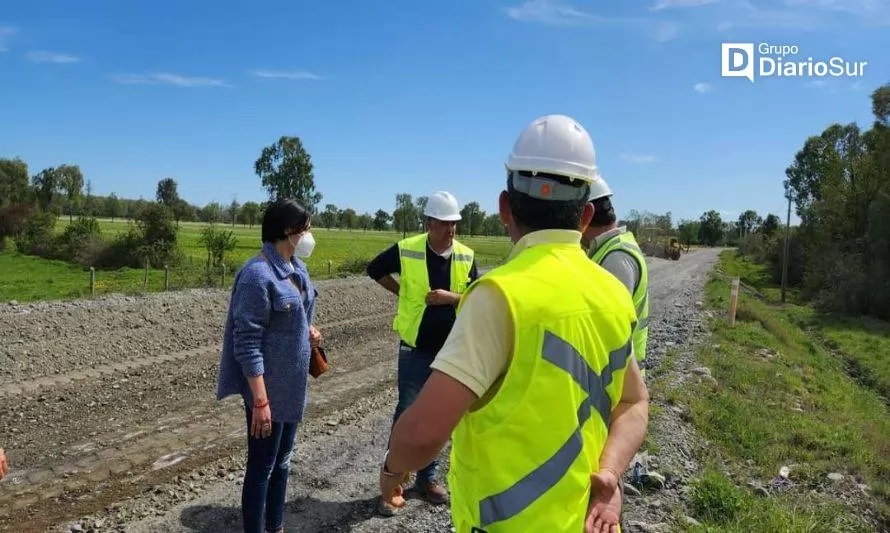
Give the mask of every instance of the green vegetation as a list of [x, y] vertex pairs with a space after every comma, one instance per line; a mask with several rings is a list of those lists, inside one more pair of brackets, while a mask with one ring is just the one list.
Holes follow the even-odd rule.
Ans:
[[[880, 527], [890, 527], [890, 413], [886, 393], [890, 371], [890, 325], [874, 322], [855, 322], [820, 313], [806, 303], [779, 304], [767, 267], [740, 256], [737, 252], [724, 252], [719, 268], [725, 275], [715, 271], [707, 286], [707, 305], [716, 311], [713, 344], [702, 349], [698, 356], [701, 363], [709, 368], [718, 385], [704, 384], [673, 392], [691, 409], [691, 419], [699, 433], [713, 443], [705, 460], [710, 466], [692, 490], [689, 505], [694, 516], [712, 531], [874, 531], [863, 518], [867, 510], [875, 514]], [[765, 296], [764, 300], [741, 291], [735, 327], [730, 328], [725, 318], [730, 296], [730, 278], [736, 276]], [[767, 488], [783, 466], [789, 466], [793, 486], [768, 499], [748, 489], [748, 481], [758, 480]], [[845, 475], [843, 482], [828, 479], [830, 472]], [[854, 480], [869, 487], [866, 495]]]
[[[89, 295], [89, 272], [87, 267], [62, 261], [21, 254], [7, 244], [7, 252], [0, 252], [0, 301], [16, 300], [21, 302], [39, 300], [81, 297]], [[320, 228], [313, 230], [318, 244], [312, 256], [305, 261], [314, 280], [347, 275], [363, 275], [367, 264], [375, 255], [401, 238], [401, 234], [390, 232], [330, 230]], [[223, 278], [221, 270], [213, 269], [208, 276], [206, 268], [208, 250], [201, 240], [209, 224], [180, 222], [176, 240], [183, 256], [180, 264], [170, 268], [170, 289], [206, 286], [220, 286]], [[140, 268], [125, 268], [116, 270], [96, 272], [95, 294], [115, 292], [134, 293], [163, 290], [164, 286], [164, 272], [162, 268], [150, 268], [147, 288], [143, 289], [145, 270]], [[259, 227], [253, 227], [214, 225], [215, 232], [231, 231], [235, 241], [235, 248], [225, 252], [227, 270], [225, 282], [230, 284], [233, 271], [258, 252], [260, 244]], [[496, 265], [505, 258], [512, 245], [506, 237], [459, 237], [475, 250], [480, 267]], [[123, 220], [98, 220], [100, 238], [111, 241], [131, 231], [133, 224]], [[61, 218], [54, 231], [61, 236], [69, 226], [85, 219], [76, 219], [72, 224]]]

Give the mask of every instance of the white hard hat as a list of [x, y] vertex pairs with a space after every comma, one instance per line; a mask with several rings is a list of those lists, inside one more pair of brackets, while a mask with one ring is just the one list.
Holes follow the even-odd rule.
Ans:
[[592, 202], [600, 198], [610, 196], [613, 194], [609, 186], [598, 172], [597, 177], [591, 184], [589, 200]]
[[[516, 141], [505, 165], [513, 181], [514, 188], [537, 198], [553, 200], [572, 200], [581, 198], [585, 192], [584, 188], [566, 186], [545, 178], [533, 176], [539, 172], [557, 175], [590, 183], [597, 178], [596, 156], [592, 140], [584, 127], [575, 120], [565, 115], [551, 114], [536, 119], [524, 130]], [[518, 174], [519, 170], [530, 172], [534, 175], [530, 178]]]
[[461, 220], [460, 212], [457, 200], [451, 193], [444, 191], [437, 191], [429, 197], [423, 215], [443, 221], [457, 221]]

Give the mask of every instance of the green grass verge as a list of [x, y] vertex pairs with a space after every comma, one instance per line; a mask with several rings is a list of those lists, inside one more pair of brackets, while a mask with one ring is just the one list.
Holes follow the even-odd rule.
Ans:
[[[710, 368], [718, 386], [699, 385], [680, 392], [691, 411], [692, 421], [699, 433], [715, 445], [705, 460], [709, 467], [690, 493], [690, 510], [705, 526], [698, 531], [873, 531], [862, 518], [865, 511], [875, 513], [881, 528], [890, 525], [890, 413], [885, 399], [877, 391], [886, 387], [890, 370], [888, 325], [819, 315], [812, 308], [799, 304], [778, 305], [769, 295], [776, 294], [760, 266], [739, 258], [734, 251], [721, 254], [721, 270], [730, 276], [737, 276], [768, 296], [764, 301], [741, 292], [735, 327], [730, 328], [725, 318], [730, 294], [730, 280], [714, 273], [707, 285], [707, 302], [719, 318], [713, 319], [714, 343], [700, 350], [699, 361]], [[757, 495], [745, 485], [756, 478], [767, 487], [783, 465], [791, 466], [792, 489], [769, 498]], [[853, 477], [870, 487], [868, 497], [851, 481], [836, 483], [826, 479], [832, 471]], [[851, 505], [842, 505], [828, 494], [844, 497]], [[850, 361], [856, 361], [861, 375], [852, 374]], [[737, 482], [725, 476], [728, 471]]]
[[[23, 255], [8, 251], [0, 253], [0, 302], [12, 300], [25, 301], [74, 298], [89, 295], [89, 270], [64, 262]], [[364, 274], [367, 263], [377, 254], [401, 239], [401, 233], [389, 232], [332, 230], [313, 228], [317, 244], [312, 256], [306, 260], [310, 275], [315, 279]], [[179, 225], [178, 244], [186, 258], [186, 263], [170, 269], [170, 289], [204, 286], [222, 286], [232, 282], [231, 271], [224, 279], [221, 274], [215, 274], [208, 280], [203, 270], [207, 252], [199, 242], [202, 230], [207, 224], [186, 222]], [[144, 269], [122, 269], [117, 271], [96, 271], [96, 295], [115, 292], [134, 293], [163, 290], [165, 271], [152, 269], [148, 272], [148, 284], [144, 286]], [[512, 245], [507, 237], [472, 237], [458, 236], [459, 240], [474, 249], [479, 267], [495, 266], [506, 257]], [[257, 253], [261, 244], [259, 227], [220, 225], [220, 227], [232, 230], [237, 240], [236, 247], [226, 258], [229, 263], [239, 266]], [[104, 219], [99, 221], [103, 239], [109, 240], [126, 231], [130, 223], [125, 220], [112, 221]], [[69, 221], [64, 216], [58, 220], [57, 230], [62, 231]]]

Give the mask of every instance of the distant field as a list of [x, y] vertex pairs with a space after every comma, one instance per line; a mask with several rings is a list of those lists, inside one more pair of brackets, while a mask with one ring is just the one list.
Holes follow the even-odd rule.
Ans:
[[[82, 297], [89, 295], [89, 270], [64, 262], [6, 252], [0, 254], [0, 301], [28, 301]], [[316, 279], [363, 273], [365, 264], [378, 253], [399, 240], [402, 234], [394, 232], [332, 230], [313, 228], [317, 243], [313, 255], [306, 260], [311, 276]], [[178, 235], [179, 245], [187, 257], [187, 264], [170, 269], [170, 288], [175, 289], [202, 285], [200, 270], [206, 258], [206, 251], [199, 242], [204, 223], [182, 222]], [[116, 271], [96, 271], [95, 294], [116, 292], [131, 293], [162, 290], [164, 286], [164, 272], [160, 270], [149, 270], [147, 285], [143, 288], [145, 272], [140, 269], [123, 269]], [[509, 252], [512, 243], [505, 237], [462, 237], [457, 238], [474, 249], [480, 266], [490, 266], [501, 262]], [[260, 244], [260, 227], [219, 225], [234, 232], [237, 240], [236, 249], [227, 256], [228, 262], [239, 265], [258, 252]], [[126, 230], [130, 222], [118, 219], [114, 221], [102, 219], [100, 223], [103, 237], [109, 239]], [[59, 219], [57, 230], [62, 231], [69, 221], [64, 217]], [[223, 283], [221, 276], [214, 276], [213, 284], [219, 287]], [[224, 282], [231, 283], [231, 272]]]

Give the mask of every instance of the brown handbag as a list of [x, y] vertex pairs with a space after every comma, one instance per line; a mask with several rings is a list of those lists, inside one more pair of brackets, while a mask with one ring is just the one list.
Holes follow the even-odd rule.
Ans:
[[329, 369], [329, 366], [326, 354], [324, 350], [321, 346], [316, 346], [311, 348], [309, 371], [313, 378], [317, 378]]

